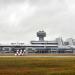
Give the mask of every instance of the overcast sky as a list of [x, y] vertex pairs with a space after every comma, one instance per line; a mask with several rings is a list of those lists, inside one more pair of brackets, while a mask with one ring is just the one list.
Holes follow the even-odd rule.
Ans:
[[42, 29], [47, 32], [47, 37], [44, 39], [49, 40], [51, 40], [57, 37], [61, 37], [62, 36], [64, 38], [72, 37], [75, 38], [75, 0], [0, 0], [0, 42], [8, 42], [6, 43], [11, 42], [23, 42], [28, 43], [32, 40], [37, 40], [36, 36], [36, 32]]

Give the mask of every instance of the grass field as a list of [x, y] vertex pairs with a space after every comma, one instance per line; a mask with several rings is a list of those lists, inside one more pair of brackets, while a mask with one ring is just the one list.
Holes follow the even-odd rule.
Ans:
[[38, 58], [40, 57], [35, 58], [27, 57], [0, 57], [0, 75], [75, 75], [75, 57], [58, 57], [60, 58], [55, 57], [51, 57], [45, 58], [47, 57], [43, 58], [42, 57]]

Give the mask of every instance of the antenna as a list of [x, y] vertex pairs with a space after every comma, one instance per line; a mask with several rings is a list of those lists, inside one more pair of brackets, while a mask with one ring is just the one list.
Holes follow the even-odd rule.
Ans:
[[39, 26], [42, 28], [39, 30], [44, 31], [44, 25]]
[[41, 31], [44, 31], [45, 28], [43, 23], [42, 25], [38, 24], [37, 24], [37, 25], [39, 29], [37, 30]]

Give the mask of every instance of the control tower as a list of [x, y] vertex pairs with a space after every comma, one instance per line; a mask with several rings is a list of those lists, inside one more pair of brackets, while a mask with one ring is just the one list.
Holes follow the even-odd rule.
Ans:
[[46, 32], [42, 31], [38, 31], [37, 33], [37, 37], [39, 37], [39, 41], [44, 41], [44, 37], [46, 37]]

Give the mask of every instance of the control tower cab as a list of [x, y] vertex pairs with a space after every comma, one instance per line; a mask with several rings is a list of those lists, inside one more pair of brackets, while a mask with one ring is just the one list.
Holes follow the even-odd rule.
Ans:
[[37, 37], [39, 37], [39, 41], [44, 41], [44, 37], [46, 37], [46, 32], [42, 31], [38, 31], [37, 33]]

